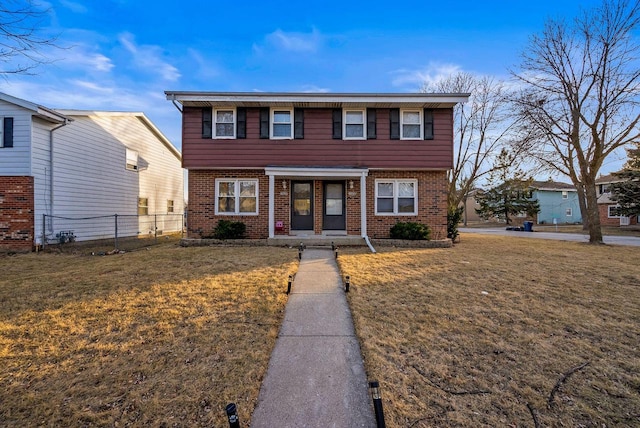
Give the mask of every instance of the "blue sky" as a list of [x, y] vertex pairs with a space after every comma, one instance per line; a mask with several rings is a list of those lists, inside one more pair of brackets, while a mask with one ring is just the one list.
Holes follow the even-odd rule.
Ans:
[[219, 1], [105, 0], [97, 1], [61, 0], [38, 1], [49, 8], [48, 19], [43, 22], [45, 34], [58, 34], [58, 44], [66, 49], [49, 49], [45, 53], [53, 62], [40, 68], [34, 76], [12, 76], [0, 81], [0, 91], [54, 108], [143, 111], [177, 147], [181, 147], [180, 114], [164, 95], [164, 90], [233, 91], [416, 92], [426, 82], [459, 70], [509, 79], [509, 70], [517, 67], [519, 56], [531, 35], [540, 32], [546, 18], [575, 17], [582, 8], [599, 4], [600, 0], [476, 1], [384, 1], [348, 2], [331, 0], [319, 2]]

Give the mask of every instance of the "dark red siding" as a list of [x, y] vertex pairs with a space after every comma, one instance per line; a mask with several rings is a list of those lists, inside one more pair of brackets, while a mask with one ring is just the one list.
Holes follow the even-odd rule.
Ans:
[[202, 109], [185, 107], [183, 113], [183, 167], [189, 169], [216, 168], [263, 168], [270, 165], [285, 166], [358, 167], [396, 169], [429, 169], [444, 170], [452, 167], [453, 159], [453, 120], [452, 109], [434, 109], [434, 140], [390, 140], [389, 109], [377, 109], [377, 140], [333, 140], [332, 135], [332, 109], [304, 109], [304, 139], [281, 140], [259, 139], [259, 108], [247, 108], [247, 139], [202, 139]]

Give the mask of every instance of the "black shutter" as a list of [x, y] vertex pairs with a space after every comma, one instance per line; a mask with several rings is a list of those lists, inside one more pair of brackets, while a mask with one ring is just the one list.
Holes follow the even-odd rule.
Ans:
[[304, 139], [304, 109], [296, 108], [294, 111], [294, 139]]
[[263, 139], [268, 139], [269, 137], [269, 116], [270, 112], [269, 107], [263, 107], [261, 108], [260, 109], [260, 138]]
[[202, 108], [202, 138], [212, 138], [212, 108]]
[[424, 140], [430, 140], [434, 139], [434, 130], [433, 113], [433, 109], [424, 109], [424, 116], [423, 114], [424, 122]]
[[13, 147], [13, 121], [14, 121], [13, 117], [5, 117], [3, 127], [3, 147], [7, 148], [8, 147]]
[[333, 109], [332, 116], [333, 114], [333, 139], [342, 139], [342, 109]]
[[390, 139], [396, 140], [400, 139], [400, 112], [398, 108], [394, 108], [389, 110], [390, 122]]
[[236, 125], [236, 138], [241, 139], [246, 139], [246, 108], [242, 107], [238, 107], [236, 113], [237, 122]]
[[374, 108], [367, 108], [367, 133], [366, 135], [367, 139], [377, 139], [376, 120], [376, 116], [377, 110]]

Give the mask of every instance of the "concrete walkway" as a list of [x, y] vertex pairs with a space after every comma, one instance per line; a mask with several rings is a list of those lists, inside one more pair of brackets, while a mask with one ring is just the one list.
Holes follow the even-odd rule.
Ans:
[[251, 427], [375, 427], [376, 423], [359, 346], [341, 279], [332, 250], [306, 249], [303, 254], [286, 307], [284, 319], [259, 396], [257, 406], [252, 417]]
[[[589, 243], [589, 235], [558, 232], [536, 232], [534, 227], [534, 232], [508, 231], [504, 228], [459, 228], [460, 233], [490, 234], [495, 235], [529, 238], [539, 239], [558, 240]], [[640, 237], [620, 236], [609, 235], [602, 238], [605, 244], [615, 245], [640, 246]]]

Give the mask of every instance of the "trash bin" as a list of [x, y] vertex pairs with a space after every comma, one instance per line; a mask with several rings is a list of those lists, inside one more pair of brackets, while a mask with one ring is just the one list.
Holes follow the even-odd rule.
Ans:
[[524, 221], [523, 226], [524, 224], [524, 231], [527, 232], [533, 232], [533, 222], [531, 221]]

